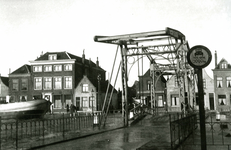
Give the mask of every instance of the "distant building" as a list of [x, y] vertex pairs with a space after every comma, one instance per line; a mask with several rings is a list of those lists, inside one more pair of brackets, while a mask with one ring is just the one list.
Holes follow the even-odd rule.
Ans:
[[231, 66], [228, 62], [228, 61], [223, 58], [221, 60], [218, 64], [217, 61], [217, 54], [215, 51], [215, 68], [211, 71], [213, 71], [214, 79], [214, 89], [215, 95], [216, 107], [218, 111], [230, 111], [231, 105]]
[[167, 81], [166, 85], [167, 87], [167, 99], [168, 111], [173, 112], [181, 112], [181, 102], [179, 96], [180, 98], [179, 93], [180, 95], [180, 90], [178, 86], [177, 80], [175, 75], [172, 75]]
[[[189, 109], [194, 107], [194, 96], [195, 98], [194, 91], [195, 93], [193, 82], [194, 84], [193, 79], [192, 80], [188, 74], [187, 78], [183, 79], [185, 83], [184, 87], [180, 87], [179, 82], [176, 76], [177, 75], [172, 75], [167, 81], [166, 86], [167, 84], [167, 107], [169, 112], [181, 112], [185, 109]], [[184, 93], [182, 92], [185, 91]]]
[[[151, 85], [152, 79], [150, 76], [150, 68], [143, 76], [139, 76], [139, 81], [137, 82], [135, 82], [137, 95], [137, 98], [141, 100], [142, 102], [143, 103], [149, 106], [151, 106]], [[160, 77], [156, 77], [155, 75], [155, 82], [156, 80], [155, 86], [156, 84], [155, 95], [156, 99], [155, 100], [155, 105], [154, 107], [162, 108], [164, 109], [166, 102], [166, 79], [162, 76], [164, 75], [160, 75]]]
[[[205, 70], [204, 68], [203, 70], [203, 80], [204, 96], [204, 105], [206, 110], [215, 110], [216, 108], [214, 94], [214, 80], [209, 76]], [[200, 101], [198, 97], [198, 87], [196, 82], [195, 85], [196, 83], [195, 87], [196, 100], [194, 103], [196, 107], [196, 110], [199, 110], [199, 101]]]
[[29, 65], [24, 65], [22, 66], [13, 72], [9, 74], [9, 88], [10, 102], [14, 102], [27, 101], [32, 99], [32, 95], [31, 94], [33, 91], [32, 81], [31, 74], [31, 66]]
[[8, 77], [4, 77], [0, 75], [0, 103], [6, 103], [7, 96], [9, 95], [9, 78]]
[[[30, 61], [30, 65], [25, 65], [13, 72], [9, 75], [10, 81], [10, 94], [12, 102], [18, 101], [31, 100], [41, 99], [42, 98], [54, 103], [54, 112], [61, 112], [66, 111], [67, 106], [73, 104], [80, 110], [100, 110], [102, 104], [97, 104], [99, 106], [97, 109], [96, 104], [96, 102], [102, 103], [106, 90], [104, 85], [106, 81], [105, 78], [105, 72], [99, 65], [98, 57], [96, 63], [95, 63], [90, 60], [85, 59], [85, 54], [83, 53], [82, 57], [76, 56], [67, 52], [48, 52], [43, 54], [35, 60]], [[113, 97], [113, 107], [117, 107], [115, 98], [116, 90], [114, 90]], [[112, 87], [110, 84], [110, 90]], [[98, 78], [100, 74], [100, 79]]]

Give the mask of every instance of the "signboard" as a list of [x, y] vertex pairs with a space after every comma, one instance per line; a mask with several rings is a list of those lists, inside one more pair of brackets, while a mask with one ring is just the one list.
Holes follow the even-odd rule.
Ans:
[[188, 51], [187, 56], [188, 63], [193, 67], [196, 68], [203, 68], [209, 65], [212, 59], [212, 56], [210, 51], [207, 47], [200, 45], [198, 45], [193, 47]]

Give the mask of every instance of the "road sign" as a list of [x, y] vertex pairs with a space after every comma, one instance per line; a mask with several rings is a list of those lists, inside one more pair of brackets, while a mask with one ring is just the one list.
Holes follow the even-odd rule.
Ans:
[[198, 45], [193, 47], [188, 51], [187, 56], [188, 63], [193, 67], [196, 68], [203, 68], [209, 65], [211, 61], [212, 57], [210, 50], [206, 47], [201, 45]]

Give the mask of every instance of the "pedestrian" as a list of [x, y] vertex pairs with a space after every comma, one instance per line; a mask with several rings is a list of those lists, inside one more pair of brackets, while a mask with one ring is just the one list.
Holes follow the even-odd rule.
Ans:
[[66, 105], [67, 113], [69, 112], [69, 105], [68, 104]]
[[53, 114], [53, 109], [54, 105], [51, 101], [50, 110], [50, 114]]
[[73, 117], [74, 107], [74, 105], [72, 103], [70, 106], [70, 116]]

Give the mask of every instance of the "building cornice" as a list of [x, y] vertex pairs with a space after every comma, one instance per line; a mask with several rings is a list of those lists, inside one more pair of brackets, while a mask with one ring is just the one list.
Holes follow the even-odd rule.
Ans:
[[32, 75], [28, 73], [29, 74], [10, 74], [9, 77], [28, 77]]
[[70, 64], [70, 63], [74, 64], [76, 60], [74, 59], [66, 59], [64, 60], [48, 60], [34, 61], [28, 61], [32, 64], [30, 65], [37, 65], [52, 64]]

